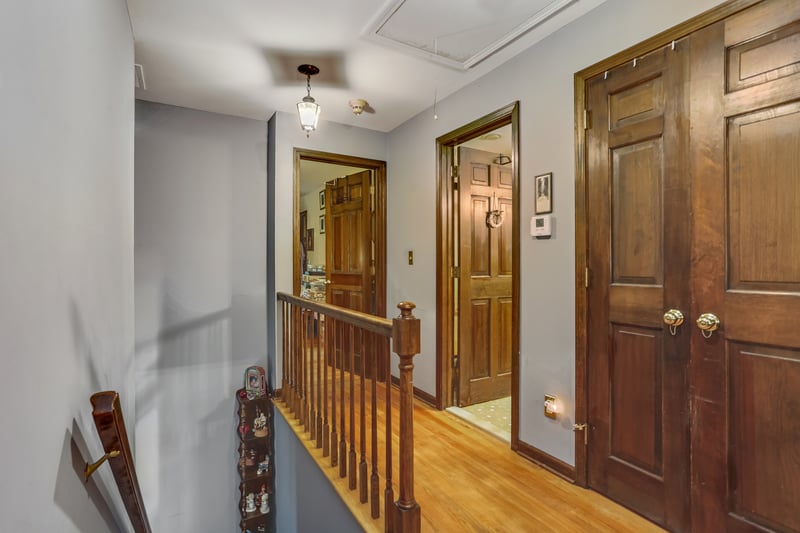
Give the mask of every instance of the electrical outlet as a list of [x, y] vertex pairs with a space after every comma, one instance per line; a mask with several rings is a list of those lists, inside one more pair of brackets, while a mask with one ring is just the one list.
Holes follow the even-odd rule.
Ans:
[[545, 394], [544, 399], [544, 416], [552, 419], [556, 419], [558, 414], [558, 404], [557, 397], [550, 395]]

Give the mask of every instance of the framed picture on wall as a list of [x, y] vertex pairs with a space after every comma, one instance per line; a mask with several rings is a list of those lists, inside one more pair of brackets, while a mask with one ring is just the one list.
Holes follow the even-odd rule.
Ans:
[[307, 230], [306, 237], [306, 250], [309, 251], [313, 251], [314, 249], [314, 230], [315, 229], [311, 228]]
[[325, 231], [325, 215], [320, 215], [319, 220], [319, 233], [324, 235]]
[[301, 211], [299, 217], [300, 235], [304, 235], [307, 229], [307, 211]]
[[535, 214], [543, 214], [552, 213], [553, 209], [553, 201], [552, 173], [535, 176]]
[[325, 209], [325, 189], [324, 189], [319, 192], [319, 206], [321, 210]]

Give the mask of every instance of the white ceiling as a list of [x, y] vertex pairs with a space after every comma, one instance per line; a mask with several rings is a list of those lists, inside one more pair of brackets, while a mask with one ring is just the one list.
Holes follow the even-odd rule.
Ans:
[[[264, 120], [278, 110], [295, 114], [295, 105], [305, 94], [305, 78], [295, 70], [304, 62], [318, 66], [321, 73], [311, 79], [311, 94], [322, 107], [321, 119], [388, 132], [433, 104], [435, 96], [441, 100], [606, 0], [294, 0], [127, 0], [133, 27], [136, 61], [143, 66], [146, 90], [136, 89], [136, 98], [196, 109]], [[364, 98], [369, 104], [368, 110], [356, 118], [347, 103], [352, 98]], [[378, 42], [380, 30], [395, 43], [391, 46]], [[489, 51], [489, 57], [480, 60], [480, 54]]]

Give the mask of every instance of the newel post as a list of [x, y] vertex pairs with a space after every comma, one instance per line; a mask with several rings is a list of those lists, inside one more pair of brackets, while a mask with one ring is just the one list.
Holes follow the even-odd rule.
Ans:
[[397, 305], [401, 313], [393, 322], [392, 338], [393, 350], [400, 358], [399, 370], [400, 374], [399, 394], [400, 398], [399, 419], [400, 423], [399, 434], [399, 498], [395, 502], [394, 533], [419, 533], [421, 526], [421, 510], [414, 498], [414, 465], [413, 416], [413, 358], [420, 350], [420, 321], [411, 313], [416, 306], [410, 302], [402, 302]]

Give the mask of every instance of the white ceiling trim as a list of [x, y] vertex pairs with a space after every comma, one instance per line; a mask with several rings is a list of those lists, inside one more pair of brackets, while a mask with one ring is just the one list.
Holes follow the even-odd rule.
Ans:
[[463, 61], [459, 61], [443, 55], [437, 51], [433, 51], [398, 40], [382, 33], [382, 31], [398, 12], [409, 0], [394, 0], [368, 25], [363, 35], [370, 40], [390, 46], [400, 51], [455, 69], [465, 71], [477, 65], [490, 56], [531, 30], [537, 27], [570, 5], [578, 0], [554, 0], [525, 20], [513, 29], [497, 38]]

